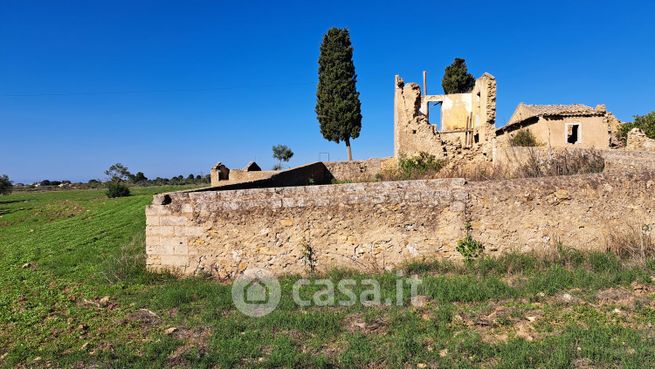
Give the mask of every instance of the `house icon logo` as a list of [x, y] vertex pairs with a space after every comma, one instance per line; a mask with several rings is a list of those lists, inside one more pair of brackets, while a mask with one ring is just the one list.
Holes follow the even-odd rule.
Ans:
[[265, 304], [268, 300], [268, 291], [265, 285], [259, 279], [255, 279], [245, 286], [245, 301], [250, 304]]
[[257, 268], [249, 268], [235, 280], [232, 286], [232, 297], [235, 307], [244, 314], [253, 317], [261, 317], [266, 315], [273, 311], [279, 303], [281, 295], [279, 280], [268, 270]]

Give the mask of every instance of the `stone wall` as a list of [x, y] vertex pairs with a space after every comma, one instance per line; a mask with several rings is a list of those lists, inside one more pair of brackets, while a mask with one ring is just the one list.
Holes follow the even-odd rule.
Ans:
[[472, 93], [460, 93], [456, 94], [452, 94], [444, 95], [441, 104], [441, 131], [465, 130], [467, 128], [466, 124], [472, 115], [473, 105], [473, 97]]
[[628, 134], [627, 138], [627, 142], [626, 149], [633, 151], [642, 151], [655, 152], [655, 139], [649, 139], [646, 135], [642, 130], [637, 128], [633, 128]]
[[467, 205], [474, 237], [487, 246], [487, 251], [492, 254], [505, 251], [539, 251], [551, 249], [559, 243], [582, 250], [603, 250], [606, 246], [606, 238], [609, 232], [625, 229], [626, 224], [640, 229], [644, 225], [655, 225], [655, 198], [652, 194], [655, 189], [655, 172], [633, 172], [623, 175], [613, 173], [481, 182], [467, 184], [468, 201]]
[[346, 182], [350, 181], [355, 182], [362, 182], [375, 180], [378, 175], [385, 169], [395, 164], [394, 163], [392, 158], [376, 158], [367, 160], [353, 161], [323, 162], [334, 179], [341, 182]]
[[331, 183], [334, 179], [323, 162], [316, 162], [281, 171], [275, 171], [271, 174], [267, 171], [241, 172], [244, 173], [264, 173], [268, 174], [259, 178], [253, 175], [252, 179], [243, 178], [243, 181], [228, 181], [218, 186], [206, 188], [198, 191], [209, 191], [228, 190], [279, 187], [306, 186], [306, 185]]
[[218, 181], [209, 188], [202, 190], [206, 191], [263, 188], [274, 187], [281, 187], [304, 186], [314, 184], [328, 184], [335, 181], [342, 182], [355, 182], [374, 181], [380, 172], [395, 165], [395, 161], [391, 158], [373, 158], [375, 159], [329, 162], [316, 162], [280, 171], [259, 171], [229, 170], [229, 180]]
[[311, 270], [324, 271], [337, 267], [365, 270], [392, 268], [408, 261], [441, 258], [461, 258], [455, 249], [456, 241], [465, 237], [467, 224], [472, 224], [474, 237], [483, 242], [491, 255], [511, 250], [539, 250], [554, 246], [556, 242], [580, 249], [603, 249], [605, 232], [628, 222], [655, 224], [654, 172], [637, 168], [600, 174], [466, 183], [464, 179], [382, 182], [239, 190], [182, 192], [158, 195], [146, 210], [147, 219], [146, 236], [147, 265], [150, 270], [171, 270], [182, 275], [208, 274], [221, 278], [232, 278], [250, 266], [267, 268], [277, 274], [306, 273]]
[[249, 171], [238, 169], [231, 169], [229, 176], [229, 181], [220, 184], [238, 183], [270, 178], [271, 177], [279, 173], [279, 171]]
[[180, 192], [156, 196], [154, 203], [146, 208], [147, 221], [146, 236], [147, 265], [150, 270], [170, 270], [184, 275], [209, 274], [222, 278], [231, 278], [251, 266], [267, 268], [276, 273], [305, 273], [314, 268], [319, 271], [340, 267], [363, 269], [381, 269], [395, 266], [413, 258], [451, 257], [455, 241], [462, 237], [464, 231], [466, 195], [461, 178], [444, 180], [364, 183], [335, 185], [203, 192]]
[[[648, 152], [642, 152], [611, 149], [605, 149], [601, 150], [595, 149], [605, 160], [605, 172], [617, 172], [621, 173], [638, 171], [642, 170], [655, 171], [655, 154]], [[544, 159], [548, 157], [550, 152], [572, 151], [577, 149], [537, 147], [501, 147], [495, 148], [494, 165], [498, 165], [511, 171], [527, 161], [533, 155], [540, 159]]]

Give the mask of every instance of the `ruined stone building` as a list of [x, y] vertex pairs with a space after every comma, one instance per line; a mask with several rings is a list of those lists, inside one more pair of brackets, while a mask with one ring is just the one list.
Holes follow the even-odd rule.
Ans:
[[508, 123], [496, 132], [501, 145], [511, 138], [518, 130], [529, 130], [535, 137], [539, 144], [550, 147], [605, 148], [616, 145], [615, 133], [620, 123], [612, 114], [607, 111], [604, 105], [599, 105], [595, 108], [583, 104], [563, 105], [528, 105], [520, 102]]
[[[429, 95], [422, 93], [418, 83], [405, 83], [400, 76], [396, 76], [395, 81], [394, 110], [394, 157], [412, 156], [422, 152], [434, 155], [438, 158], [448, 158], [468, 152], [473, 153], [481, 153], [486, 156], [490, 154], [491, 147], [490, 143], [495, 139], [496, 97], [496, 79], [491, 74], [485, 73], [482, 77], [478, 78], [473, 89], [470, 93], [435, 95]], [[440, 111], [441, 121], [439, 126], [432, 124], [429, 119], [429, 103], [440, 103]]]
[[230, 169], [222, 163], [219, 163], [212, 167], [210, 171], [211, 186], [213, 187], [243, 182], [270, 178], [279, 171], [263, 171], [259, 165], [253, 161], [248, 163], [243, 169]]

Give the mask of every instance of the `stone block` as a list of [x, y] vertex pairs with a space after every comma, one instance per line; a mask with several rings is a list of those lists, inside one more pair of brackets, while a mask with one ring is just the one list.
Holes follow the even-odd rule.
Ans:
[[146, 246], [155, 246], [161, 244], [161, 237], [158, 235], [147, 235], [146, 233]]
[[184, 236], [189, 237], [200, 237], [204, 235], [205, 231], [202, 227], [198, 226], [190, 226], [188, 227], [184, 227]]
[[181, 226], [186, 224], [187, 223], [187, 219], [182, 216], [169, 215], [165, 216], [161, 216], [160, 219], [160, 224], [163, 226]]
[[186, 203], [187, 204], [183, 204], [181, 208], [181, 213], [186, 214], [191, 213], [193, 212], [193, 208], [192, 204]]
[[187, 256], [188, 254], [188, 249], [189, 249], [186, 243], [182, 243], [175, 245], [173, 248], [173, 253], [171, 254], [178, 255], [183, 255]]
[[159, 258], [161, 258], [161, 265], [165, 267], [186, 267], [188, 264], [188, 257], [183, 255], [163, 255]]
[[146, 225], [149, 225], [156, 226], [160, 225], [160, 217], [157, 215], [150, 215], [146, 214]]
[[170, 237], [175, 236], [175, 227], [171, 226], [161, 226], [157, 227], [158, 234], [162, 237]]
[[163, 213], [162, 211], [164, 207], [160, 205], [149, 205], [145, 207], [145, 210], [146, 216], [152, 215], [155, 216], [162, 215]]
[[188, 245], [186, 237], [165, 237], [167, 238], [163, 238], [161, 244], [164, 245], [169, 245], [173, 246], [182, 245]]
[[151, 236], [159, 236], [161, 233], [161, 227], [153, 225], [147, 225], [145, 231], [146, 237]]

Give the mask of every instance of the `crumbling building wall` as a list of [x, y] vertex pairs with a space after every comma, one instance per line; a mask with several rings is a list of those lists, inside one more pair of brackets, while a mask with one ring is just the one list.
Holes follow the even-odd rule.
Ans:
[[420, 112], [421, 106], [421, 94], [420, 87], [415, 83], [405, 83], [400, 76], [395, 76], [395, 83], [394, 106], [394, 156], [396, 159], [402, 156], [412, 156], [424, 152], [433, 155], [438, 158], [442, 158], [446, 156], [445, 147], [436, 130], [436, 127], [430, 124], [426, 115]]
[[[438, 158], [455, 158], [461, 155], [463, 149], [468, 150], [468, 154], [482, 153], [490, 158], [495, 137], [496, 85], [495, 77], [487, 73], [477, 79], [473, 90], [469, 93], [438, 95], [423, 95], [417, 83], [405, 83], [400, 76], [396, 76], [394, 102], [394, 157], [397, 159], [403, 156], [413, 156], [422, 152], [431, 154]], [[429, 123], [428, 108], [428, 103], [441, 103], [441, 129]]]

